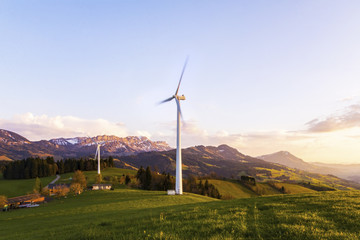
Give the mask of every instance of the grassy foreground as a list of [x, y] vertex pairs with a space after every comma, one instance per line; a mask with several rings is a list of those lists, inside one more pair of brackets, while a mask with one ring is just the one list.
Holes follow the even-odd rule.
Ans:
[[71, 196], [66, 199], [55, 200], [37, 208], [19, 210], [0, 213], [0, 239], [360, 239], [360, 191], [347, 191], [325, 192], [307, 194], [281, 195], [266, 197], [259, 197], [221, 201], [194, 194], [188, 194], [181, 196], [168, 196], [163, 192], [146, 191], [125, 189], [120, 189], [113, 191], [89, 191], [75, 197]]

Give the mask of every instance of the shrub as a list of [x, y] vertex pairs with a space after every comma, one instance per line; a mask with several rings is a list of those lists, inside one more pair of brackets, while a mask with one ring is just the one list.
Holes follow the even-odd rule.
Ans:
[[70, 190], [74, 195], [81, 194], [81, 193], [83, 190], [82, 186], [78, 183], [72, 183], [70, 186]]

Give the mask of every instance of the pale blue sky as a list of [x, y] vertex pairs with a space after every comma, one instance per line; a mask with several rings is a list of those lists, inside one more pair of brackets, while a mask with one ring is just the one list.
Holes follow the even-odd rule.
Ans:
[[[174, 145], [175, 102], [156, 107], [155, 103], [173, 95], [186, 55], [191, 57], [179, 92], [188, 98], [182, 104], [183, 112], [187, 125], [184, 131], [184, 146], [227, 143], [248, 154], [259, 155], [282, 150], [289, 150], [312, 161], [327, 161], [327, 155], [314, 155], [318, 148], [332, 149], [336, 142], [328, 143], [326, 133], [308, 132], [306, 123], [317, 118], [326, 119], [334, 115], [341, 115], [350, 105], [359, 104], [360, 74], [360, 1], [103, 1], [1, 1], [0, 3], [0, 71], [1, 95], [0, 127], [15, 131], [32, 140], [63, 136], [70, 137], [80, 133], [99, 134], [108, 133], [116, 123], [121, 123], [122, 131], [113, 131], [115, 135], [134, 135], [143, 133], [155, 140], [165, 140]], [[89, 130], [81, 128], [82, 121], [94, 121], [98, 119], [108, 121], [108, 129], [93, 127]], [[356, 122], [348, 128], [354, 129], [352, 133], [337, 133], [336, 137], [357, 138], [360, 122]], [[360, 155], [352, 152], [351, 157], [342, 161], [360, 162]], [[43, 125], [48, 128], [59, 128], [53, 131], [36, 131]], [[343, 148], [336, 150], [338, 155], [351, 149]], [[295, 141], [289, 139], [289, 133], [296, 132]], [[352, 141], [354, 150], [360, 145]]]

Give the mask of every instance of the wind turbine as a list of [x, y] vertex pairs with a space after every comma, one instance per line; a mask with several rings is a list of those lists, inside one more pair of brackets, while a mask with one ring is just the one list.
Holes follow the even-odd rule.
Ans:
[[101, 174], [100, 169], [100, 147], [103, 145], [98, 143], [99, 142], [95, 142], [91, 137], [90, 139], [97, 145], [96, 150], [96, 152], [94, 158], [95, 160], [97, 156], [98, 162], [98, 174]]
[[183, 95], [179, 96], [178, 93], [181, 82], [187, 63], [188, 59], [186, 59], [180, 78], [175, 94], [169, 98], [164, 100], [160, 102], [160, 104], [171, 101], [172, 101], [174, 98], [177, 105], [177, 140], [176, 161], [176, 178], [175, 193], [179, 195], [183, 195], [182, 174], [182, 167], [181, 146], [181, 122], [182, 114], [180, 106], [180, 100], [185, 100], [185, 96]]

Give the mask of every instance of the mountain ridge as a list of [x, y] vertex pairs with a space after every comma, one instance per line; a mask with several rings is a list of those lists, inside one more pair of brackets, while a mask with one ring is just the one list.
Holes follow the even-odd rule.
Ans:
[[[258, 181], [282, 181], [298, 183], [321, 183], [326, 187], [346, 190], [353, 189], [360, 189], [360, 184], [347, 180], [342, 179], [335, 176], [318, 174], [288, 167], [280, 164], [268, 162], [264, 160], [245, 155], [241, 153], [237, 150], [226, 145], [221, 145], [217, 147], [201, 145], [182, 149], [182, 163], [184, 176], [194, 175], [199, 176], [206, 176], [211, 175], [233, 179], [240, 179], [241, 176], [245, 175], [254, 177]], [[168, 172], [175, 175], [176, 165], [176, 149], [167, 151], [155, 152], [144, 152], [136, 155], [120, 156], [115, 162], [115, 166], [125, 168], [136, 169], [141, 167], [150, 166], [158, 172]]]
[[274, 163], [281, 164], [288, 167], [295, 168], [301, 170], [306, 171], [323, 174], [330, 174], [353, 181], [360, 182], [360, 178], [359, 174], [360, 170], [360, 164], [335, 164], [327, 163], [311, 162], [307, 162], [297, 157], [286, 151], [281, 151], [273, 153], [256, 157], [263, 160]]
[[16, 133], [4, 129], [0, 129], [0, 155], [3, 159], [20, 160], [28, 157], [35, 156], [43, 157], [52, 156], [56, 159], [67, 158], [87, 157], [94, 155], [96, 148], [94, 141], [103, 145], [101, 148], [101, 154], [106, 156], [110, 155], [115, 156], [127, 155], [150, 151], [164, 151], [172, 149], [166, 142], [160, 141], [152, 141], [146, 137], [129, 136], [127, 137], [119, 137], [112, 135], [101, 135], [93, 137], [56, 138], [48, 140], [31, 141]]

